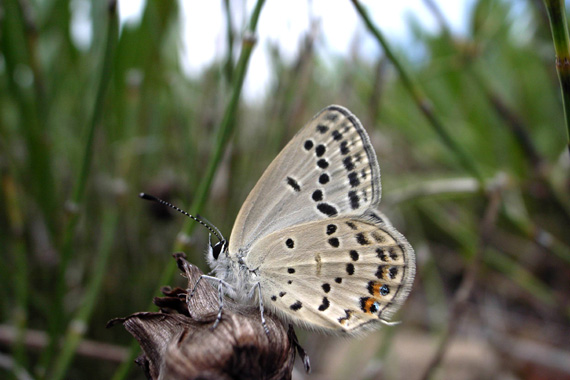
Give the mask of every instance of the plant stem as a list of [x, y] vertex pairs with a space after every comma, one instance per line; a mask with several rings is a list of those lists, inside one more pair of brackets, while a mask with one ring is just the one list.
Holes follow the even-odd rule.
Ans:
[[563, 106], [567, 132], [567, 148], [570, 155], [570, 43], [566, 15], [565, 5], [564, 0], [544, 0], [550, 23], [556, 56], [555, 61], [561, 87]]
[[24, 237], [25, 226], [21, 199], [21, 193], [19, 187], [13, 177], [9, 175], [3, 176], [1, 185], [5, 197], [3, 200], [6, 206], [8, 218], [8, 228], [13, 236], [12, 243], [7, 245], [7, 250], [13, 252], [14, 262], [14, 268], [6, 274], [6, 282], [1, 285], [8, 287], [8, 283], [12, 282], [15, 289], [15, 304], [14, 311], [12, 312], [14, 323], [16, 327], [16, 338], [12, 349], [15, 362], [24, 369], [28, 366], [26, 349], [24, 342], [24, 336], [28, 325], [29, 315], [30, 276], [29, 259]]
[[111, 253], [119, 218], [117, 208], [105, 209], [102, 222], [103, 230], [101, 234], [101, 243], [94, 267], [92, 277], [87, 287], [81, 307], [68, 325], [67, 331], [62, 343], [62, 348], [58, 356], [55, 361], [55, 366], [51, 378], [58, 380], [64, 378], [79, 345], [87, 329], [88, 324], [97, 300], [106, 271], [109, 257]]
[[82, 202], [84, 197], [86, 184], [90, 173], [93, 156], [95, 131], [102, 117], [106, 91], [111, 79], [113, 63], [118, 32], [117, 4], [115, 0], [110, 0], [108, 4], [108, 20], [106, 44], [101, 73], [93, 110], [89, 122], [82, 161], [78, 177], [74, 185], [70, 206], [72, 211], [64, 228], [60, 262], [58, 270], [54, 303], [52, 315], [52, 325], [50, 333], [50, 344], [44, 358], [49, 363], [54, 351], [56, 342], [62, 330], [64, 319], [63, 301], [66, 291], [66, 273], [73, 250], [73, 239], [79, 215], [76, 210]]
[[475, 162], [463, 149], [461, 145], [449, 134], [441, 121], [434, 112], [432, 103], [413, 80], [404, 67], [403, 63], [397, 58], [386, 40], [380, 31], [372, 21], [366, 9], [362, 6], [358, 0], [351, 0], [362, 19], [369, 30], [376, 39], [383, 49], [385, 54], [392, 63], [398, 72], [405, 87], [409, 92], [418, 107], [441, 140], [454, 154], [458, 159], [462, 166], [483, 185], [484, 179]]
[[[255, 39], [254, 37], [260, 13], [265, 0], [258, 0], [252, 14], [246, 33], [243, 38], [242, 47], [236, 68], [233, 72], [232, 95], [226, 108], [217, 134], [215, 147], [207, 167], [205, 176], [201, 180], [190, 210], [193, 215], [198, 215], [204, 206], [215, 174], [233, 130], [238, 105], [250, 57], [255, 45]], [[120, 380], [126, 378], [131, 367], [134, 358], [140, 346], [134, 342], [130, 345], [129, 357], [119, 368], [113, 376], [113, 380]], [[176, 271], [176, 267], [174, 261], [169, 261], [162, 274], [156, 288], [160, 288], [164, 284], [170, 283]], [[183, 226], [181, 234], [189, 236], [197, 224], [194, 221], [189, 221]], [[175, 253], [183, 248], [183, 244], [179, 241], [176, 241], [174, 248]], [[155, 307], [151, 303], [150, 308]]]
[[[51, 239], [57, 232], [56, 219], [52, 216], [57, 215], [57, 202], [55, 181], [53, 175], [51, 146], [48, 138], [43, 93], [41, 89], [43, 85], [42, 77], [35, 42], [37, 37], [31, 18], [28, 5], [25, 1], [11, 0], [2, 1], [2, 20], [0, 24], [0, 47], [5, 63], [9, 89], [16, 101], [19, 109], [20, 117], [19, 124], [26, 142], [27, 162], [27, 167], [21, 171], [21, 175], [26, 181], [28, 190], [41, 213], [37, 218], [48, 227]], [[28, 90], [16, 81], [17, 72], [24, 67], [28, 68], [32, 74], [35, 93], [30, 94]]]
[[228, 47], [226, 61], [224, 64], [224, 71], [227, 83], [232, 83], [233, 79], [234, 67], [233, 63], [234, 51], [234, 32], [232, 24], [231, 11], [231, 5], [230, 0], [224, 0], [224, 8], [226, 19], [226, 36]]

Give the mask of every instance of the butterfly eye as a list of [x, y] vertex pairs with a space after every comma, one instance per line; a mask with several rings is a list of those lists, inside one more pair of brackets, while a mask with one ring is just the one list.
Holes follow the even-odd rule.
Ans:
[[220, 254], [224, 248], [226, 244], [226, 241], [224, 240], [215, 244], [213, 248], [211, 249], [213, 250], [212, 253], [214, 259], [217, 260]]

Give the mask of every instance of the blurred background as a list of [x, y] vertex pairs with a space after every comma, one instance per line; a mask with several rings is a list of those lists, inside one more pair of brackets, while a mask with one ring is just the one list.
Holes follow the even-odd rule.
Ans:
[[354, 340], [326, 337], [297, 329], [302, 344], [310, 356], [314, 373], [307, 377], [298, 362], [295, 379], [570, 379], [570, 167], [564, 119], [549, 22], [542, 0], [431, 0], [362, 2], [368, 13], [349, 0], [268, 2], [256, 10], [256, 1], [119, 1], [1, 0], [0, 5], [0, 378], [144, 379], [142, 371], [129, 363], [139, 352], [133, 338], [120, 326], [105, 329], [107, 320], [153, 309], [150, 302], [163, 285], [185, 286], [170, 255], [181, 250], [205, 272], [206, 231], [169, 209], [140, 200], [136, 195], [143, 190], [207, 218], [228, 236], [239, 208], [265, 168], [287, 142], [317, 112], [329, 104], [342, 104], [358, 116], [369, 133], [382, 170], [382, 210], [417, 250], [417, 277], [409, 299], [395, 318], [403, 323]]

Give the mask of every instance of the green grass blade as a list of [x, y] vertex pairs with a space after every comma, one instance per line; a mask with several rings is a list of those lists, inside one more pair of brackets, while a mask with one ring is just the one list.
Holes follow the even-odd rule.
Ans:
[[[254, 37], [259, 17], [265, 0], [258, 0], [252, 14], [246, 34], [243, 39], [242, 47], [236, 68], [233, 74], [232, 95], [226, 108], [217, 134], [215, 147], [207, 167], [205, 176], [201, 180], [195, 197], [190, 208], [191, 213], [195, 215], [199, 214], [204, 206], [215, 174], [223, 155], [225, 149], [233, 131], [237, 109], [243, 86], [248, 65], [255, 43]], [[132, 364], [138, 350], [138, 344], [132, 343], [129, 352], [129, 359], [122, 364], [113, 376], [113, 380], [122, 380], [127, 376]], [[157, 287], [158, 288], [171, 282], [177, 270], [173, 260], [167, 264], [160, 277]], [[197, 224], [190, 220], [183, 226], [181, 234], [190, 235]], [[174, 252], [179, 251], [183, 248], [183, 244], [177, 241], [174, 248]], [[155, 308], [152, 303], [149, 308]]]
[[439, 118], [434, 111], [432, 103], [413, 79], [400, 60], [394, 53], [378, 27], [374, 24], [367, 11], [358, 0], [351, 0], [366, 26], [380, 45], [386, 55], [396, 69], [405, 87], [412, 97], [415, 103], [446, 147], [455, 155], [465, 170], [478, 179], [482, 185], [484, 180], [482, 175], [473, 158], [467, 154], [459, 143], [448, 132]]
[[544, 0], [545, 5], [548, 13], [553, 40], [556, 56], [555, 61], [561, 88], [564, 113], [566, 123], [567, 137], [567, 148], [570, 155], [570, 42], [568, 30], [568, 23], [566, 16], [565, 4], [564, 0]]
[[[108, 24], [106, 34], [106, 44], [98, 86], [96, 94], [95, 102], [89, 122], [80, 171], [74, 185], [71, 202], [75, 209], [82, 203], [85, 194], [85, 190], [91, 169], [94, 149], [94, 136], [103, 114], [104, 102], [108, 86], [111, 80], [114, 56], [118, 33], [118, 21], [116, 5], [116, 1], [110, 0], [108, 8]], [[44, 364], [50, 363], [56, 343], [62, 330], [62, 324], [65, 320], [63, 302], [66, 292], [65, 276], [73, 250], [73, 239], [79, 217], [79, 213], [72, 213], [67, 221], [64, 229], [60, 263], [56, 280], [56, 287], [53, 311], [51, 318], [50, 345], [44, 356]]]

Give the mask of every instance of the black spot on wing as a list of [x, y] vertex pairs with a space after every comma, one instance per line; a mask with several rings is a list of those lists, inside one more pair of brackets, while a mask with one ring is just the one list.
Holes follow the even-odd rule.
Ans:
[[358, 233], [357, 235], [356, 233], [356, 238], [357, 242], [361, 245], [370, 245], [370, 243], [369, 241], [363, 233]]
[[385, 266], [383, 265], [379, 265], [375, 274], [375, 276], [379, 279], [385, 279], [384, 276], [384, 270]]
[[329, 308], [330, 304], [330, 303], [327, 297], [323, 297], [322, 302], [322, 303], [318, 308], [319, 311], [324, 311]]
[[350, 173], [349, 171], [348, 177], [349, 183], [352, 188], [357, 187], [359, 184], [360, 186], [360, 181], [356, 172], [352, 171]]
[[316, 147], [315, 151], [315, 155], [316, 153], [317, 157], [322, 157], [326, 151], [326, 149], [325, 145], [321, 144], [320, 144]]
[[360, 299], [360, 303], [361, 309], [363, 312], [367, 312], [369, 311], [367, 305], [367, 303], [370, 298], [371, 297], [361, 297]]
[[338, 277], [336, 277], [335, 280], [335, 282], [339, 284], [342, 283], [342, 278]]
[[329, 293], [331, 289], [331, 288], [330, 284], [326, 283], [324, 283], [323, 285], [322, 283], [322, 288], [325, 293]]
[[295, 273], [295, 269], [293, 268], [289, 268], [287, 269], [288, 273], [292, 274]]
[[292, 187], [295, 192], [299, 192], [301, 189], [301, 188], [297, 181], [291, 177], [287, 177], [287, 184]]
[[356, 209], [360, 206], [359, 203], [360, 199], [357, 194], [356, 191], [352, 191], [352, 190], [348, 192], [348, 196], [350, 203], [351, 207], [354, 211]]
[[338, 320], [340, 324], [344, 324], [344, 322], [351, 318], [353, 311], [348, 309], [345, 309], [345, 315], [344, 317], [340, 317]]
[[316, 128], [317, 131], [322, 134], [326, 133], [329, 129], [329, 127], [321, 124], [319, 124]]
[[351, 250], [349, 253], [351, 258], [353, 261], [357, 261], [359, 259], [359, 255], [357, 251], [355, 250]]
[[348, 142], [349, 141], [345, 140], [340, 143], [340, 151], [342, 155], [345, 155], [349, 153], [350, 151], [349, 147], [348, 146]]
[[320, 203], [317, 205], [317, 209], [322, 213], [330, 217], [336, 216], [338, 213], [337, 209], [333, 206], [327, 203]]
[[369, 281], [367, 288], [368, 291], [370, 295], [374, 295], [374, 288], [375, 282], [373, 281]]
[[340, 243], [338, 238], [334, 237], [335, 238], [330, 238], [328, 241], [328, 242], [331, 246], [335, 248], [339, 247], [339, 243]]
[[385, 242], [385, 237], [381, 235], [378, 231], [376, 231], [372, 232], [372, 236], [376, 242], [381, 243]]
[[318, 181], [321, 184], [325, 184], [329, 182], [330, 180], [330, 176], [326, 173], [324, 173], [320, 175]]
[[315, 190], [312, 195], [312, 199], [316, 202], [322, 201], [323, 199], [323, 194], [322, 190]]
[[314, 145], [313, 141], [311, 140], [306, 140], [304, 143], [304, 147], [307, 151], [311, 149]]
[[334, 122], [335, 121], [338, 119], [339, 114], [335, 112], [328, 112], [325, 116], [326, 119]]
[[354, 163], [352, 162], [352, 158], [349, 156], [345, 158], [344, 157], [343, 162], [342, 160], [344, 166], [347, 171], [352, 171], [355, 167]]
[[280, 292], [279, 295], [279, 297], [284, 297], [282, 296], [286, 295], [286, 292]]
[[370, 312], [374, 314], [375, 313], [379, 310], [379, 304], [376, 302], [374, 302], [370, 307]]
[[292, 311], [297, 311], [302, 308], [302, 303], [299, 301], [295, 302], [294, 304], [290, 305], [290, 309], [294, 310]]
[[278, 300], [277, 299], [277, 298], [274, 294], [272, 297], [271, 295], [271, 300], [274, 301]]
[[348, 226], [353, 230], [357, 230], [357, 226], [352, 222], [348, 221], [347, 223], [346, 221], [347, 226]]
[[397, 277], [398, 272], [398, 268], [396, 267], [391, 267], [389, 270], [389, 274], [391, 279], [395, 279], [396, 275]]
[[322, 169], [326, 169], [329, 165], [328, 161], [325, 159], [319, 159], [317, 162], [317, 166]]
[[398, 255], [393, 248], [390, 248], [389, 253], [391, 259], [395, 261], [396, 260], [398, 260]]
[[387, 262], [388, 260], [387, 256], [385, 252], [382, 248], [377, 248], [376, 251], [378, 258], [384, 262]]
[[289, 238], [288, 238], [285, 243], [286, 243], [286, 246], [290, 249], [294, 248], [294, 243], [293, 239]]
[[350, 263], [346, 265], [346, 271], [348, 275], [353, 275], [355, 270], [354, 265], [351, 263]]
[[327, 235], [331, 235], [335, 233], [337, 230], [337, 226], [334, 224], [329, 224], [327, 227], [326, 233]]
[[339, 131], [335, 130], [332, 133], [333, 139], [337, 141], [341, 140], [343, 136]]

